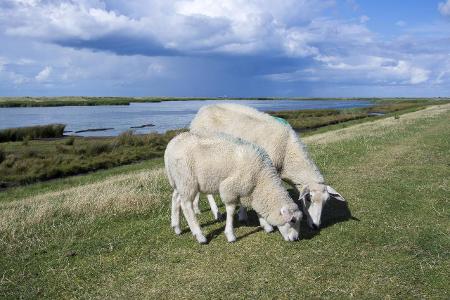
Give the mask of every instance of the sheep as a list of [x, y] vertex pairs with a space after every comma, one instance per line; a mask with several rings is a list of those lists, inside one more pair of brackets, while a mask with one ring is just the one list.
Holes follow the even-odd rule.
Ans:
[[[227, 103], [205, 106], [200, 109], [190, 125], [190, 131], [204, 134], [216, 132], [222, 132], [243, 139], [261, 146], [269, 156], [280, 177], [285, 180], [298, 190], [300, 195], [299, 199], [303, 206], [309, 227], [316, 229], [320, 228], [322, 209], [328, 199], [332, 198], [342, 201], [346, 201], [336, 190], [324, 183], [324, 178], [316, 165], [310, 158], [305, 146], [296, 133], [288, 123], [282, 119], [275, 118], [267, 114], [247, 106]], [[240, 211], [239, 216], [245, 216], [245, 212]]]
[[233, 216], [235, 208], [241, 197], [249, 197], [252, 208], [256, 211], [262, 224], [267, 223], [277, 227], [285, 240], [290, 241], [298, 239], [302, 214], [299, 208], [289, 196], [265, 151], [260, 147], [226, 135], [202, 136], [189, 132], [185, 132], [175, 137], [169, 142], [164, 155], [165, 169], [171, 186], [174, 190], [172, 196], [171, 225], [177, 235], [181, 233], [179, 215], [180, 205], [191, 231], [199, 243], [206, 243], [207, 241], [201, 230], [193, 210], [193, 200], [199, 192], [211, 194], [218, 193], [226, 207], [226, 219], [225, 234], [228, 241], [233, 243], [236, 239], [233, 227]]

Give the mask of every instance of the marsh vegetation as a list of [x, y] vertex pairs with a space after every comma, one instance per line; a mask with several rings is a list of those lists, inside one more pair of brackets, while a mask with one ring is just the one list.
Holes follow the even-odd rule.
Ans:
[[13, 141], [18, 141], [34, 139], [53, 138], [59, 138], [63, 136], [64, 132], [65, 124], [50, 124], [48, 125], [36, 126], [28, 127], [12, 128], [4, 129], [0, 130], [0, 143]]
[[166, 145], [171, 138], [176, 135], [177, 131], [169, 131], [164, 134], [153, 133], [144, 135], [136, 135], [131, 131], [127, 131], [116, 137], [106, 138], [89, 138], [70, 136], [59, 139], [41, 140], [28, 140], [20, 142], [0, 143], [0, 187], [7, 187], [84, 173], [88, 172], [136, 162], [162, 156]]

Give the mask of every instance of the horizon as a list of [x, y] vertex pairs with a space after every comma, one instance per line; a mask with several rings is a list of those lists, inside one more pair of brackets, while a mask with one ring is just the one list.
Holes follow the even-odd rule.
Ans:
[[115, 97], [252, 98], [256, 97], [303, 98], [445, 98], [450, 95], [450, 0], [414, 0], [406, 5], [403, 1], [317, 0], [262, 1], [258, 0], [241, 1], [181, 0], [172, 1], [142, 0], [125, 3], [118, 1], [85, 0], [81, 1], [7, 0], [0, 3], [0, 43], [5, 46], [0, 49], [0, 97], [62, 97], [66, 96]]

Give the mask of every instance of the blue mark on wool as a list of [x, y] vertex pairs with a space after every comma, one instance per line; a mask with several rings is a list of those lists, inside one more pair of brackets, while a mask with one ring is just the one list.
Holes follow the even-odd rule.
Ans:
[[274, 118], [279, 122], [285, 125], [289, 125], [288, 126], [290, 125], [285, 119], [277, 117], [272, 117]]

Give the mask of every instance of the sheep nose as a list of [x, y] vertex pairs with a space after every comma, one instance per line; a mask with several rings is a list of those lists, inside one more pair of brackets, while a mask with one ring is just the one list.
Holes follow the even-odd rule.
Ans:
[[319, 229], [319, 226], [313, 223], [312, 223], [310, 227], [312, 228], [310, 229], [317, 230]]

